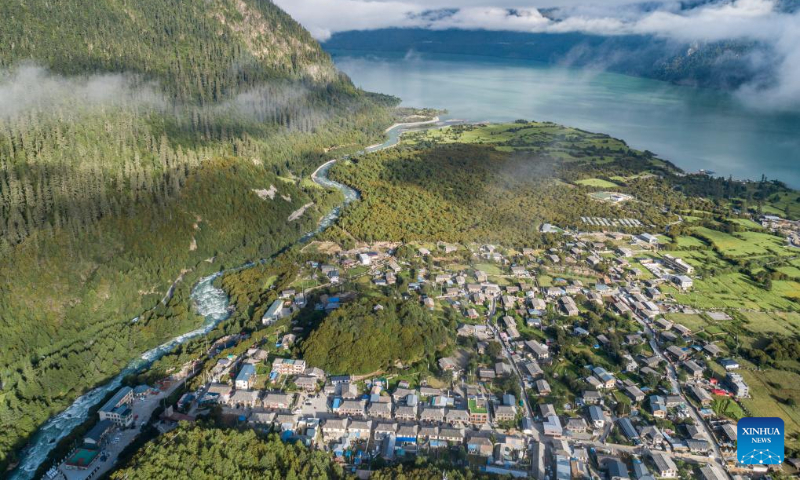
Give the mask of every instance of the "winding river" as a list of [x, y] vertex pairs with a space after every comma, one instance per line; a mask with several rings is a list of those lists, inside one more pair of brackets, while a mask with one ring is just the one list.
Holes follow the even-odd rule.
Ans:
[[[255, 266], [259, 262], [250, 262], [242, 266], [219, 272], [201, 279], [192, 289], [191, 296], [196, 312], [204, 318], [203, 325], [192, 331], [183, 334], [143, 354], [138, 358], [132, 361], [116, 376], [108, 382], [91, 390], [78, 398], [65, 410], [46, 421], [30, 439], [29, 444], [21, 453], [19, 466], [10, 474], [10, 480], [31, 480], [39, 466], [47, 460], [47, 456], [56, 445], [75, 428], [87, 420], [90, 410], [112, 392], [119, 388], [125, 376], [142, 371], [178, 346], [192, 339], [208, 334], [219, 324], [230, 317], [229, 298], [223, 290], [213, 285], [214, 280], [223, 274]], [[358, 192], [351, 188], [328, 178], [328, 173], [337, 160], [331, 160], [317, 169], [312, 176], [314, 181], [325, 188], [334, 188], [340, 190], [344, 196], [343, 203], [321, 218], [316, 228], [302, 237], [299, 242], [306, 242], [333, 224], [340, 217], [343, 207], [359, 198]], [[366, 153], [390, 147], [397, 144], [403, 132], [414, 129], [435, 128], [457, 123], [453, 121], [443, 122], [436, 121], [405, 124], [396, 124], [386, 131], [388, 138], [384, 143], [367, 148]], [[130, 321], [137, 321], [138, 316]]]

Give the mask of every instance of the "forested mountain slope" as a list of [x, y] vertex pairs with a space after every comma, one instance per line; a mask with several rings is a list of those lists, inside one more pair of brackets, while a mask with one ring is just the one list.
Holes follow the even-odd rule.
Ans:
[[[200, 276], [253, 259], [268, 257], [310, 230], [338, 196], [299, 180], [338, 146], [354, 149], [378, 138], [389, 123], [395, 99], [362, 92], [335, 70], [329, 58], [298, 24], [266, 0], [116, 0], [80, 1], [12, 0], [0, 3], [0, 285], [0, 423], [0, 472], [14, 462], [15, 452], [45, 419], [69, 404], [77, 395], [119, 371], [130, 359], [202, 321], [190, 310], [189, 289]], [[308, 202], [314, 205], [296, 221], [288, 218]]]
[[9, 0], [0, 4], [0, 66], [13, 65], [21, 60], [32, 59], [57, 72], [67, 74], [84, 74], [88, 72], [115, 72], [138, 73], [159, 81], [173, 95], [182, 99], [192, 98], [204, 101], [220, 100], [277, 77], [289, 77], [307, 79], [322, 84], [335, 80], [339, 75], [326, 55], [306, 31], [286, 14], [267, 0], [216, 0], [212, 1], [194, 0], [104, 0], [92, 2], [77, 1]]

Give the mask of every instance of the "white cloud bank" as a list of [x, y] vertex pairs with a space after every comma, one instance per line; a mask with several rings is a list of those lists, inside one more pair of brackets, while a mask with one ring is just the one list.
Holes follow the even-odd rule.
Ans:
[[787, 13], [779, 11], [775, 0], [716, 0], [687, 9], [681, 9], [678, 0], [664, 0], [646, 3], [634, 3], [629, 0], [561, 0], [554, 6], [554, 1], [492, 0], [275, 0], [277, 4], [308, 28], [317, 39], [324, 40], [339, 31], [378, 29], [392, 27], [413, 27], [439, 30], [451, 29], [511, 31], [541, 33], [581, 32], [606, 36], [632, 34], [652, 35], [684, 42], [732, 40], [756, 41], [772, 47], [778, 60], [776, 84], [766, 89], [750, 86], [743, 88], [742, 93], [753, 93], [758, 90], [759, 103], [786, 108], [800, 108], [800, 13]]
[[32, 111], [46, 112], [67, 107], [74, 113], [86, 107], [120, 105], [136, 105], [154, 107], [161, 107], [166, 103], [151, 83], [145, 83], [132, 76], [113, 74], [67, 77], [52, 74], [45, 68], [32, 64], [23, 64], [12, 70], [0, 70], [0, 119], [14, 118]]

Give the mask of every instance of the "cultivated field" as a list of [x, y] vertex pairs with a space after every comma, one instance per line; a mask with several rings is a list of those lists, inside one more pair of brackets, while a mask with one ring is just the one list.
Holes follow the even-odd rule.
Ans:
[[792, 255], [797, 254], [785, 248], [785, 242], [782, 238], [767, 234], [749, 231], [732, 234], [710, 229], [706, 227], [695, 227], [694, 232], [708, 241], [721, 252], [730, 257], [738, 257], [747, 256], [752, 257], [776, 255]]
[[671, 291], [679, 302], [699, 308], [708, 309], [714, 309], [737, 308], [764, 311], [778, 310], [783, 311], [791, 311], [797, 308], [796, 304], [783, 296], [786, 291], [777, 289], [775, 285], [782, 282], [774, 282], [773, 291], [766, 291], [746, 276], [740, 273], [729, 273], [695, 280], [693, 289], [687, 292], [680, 292], [671, 287], [665, 287], [666, 291]]

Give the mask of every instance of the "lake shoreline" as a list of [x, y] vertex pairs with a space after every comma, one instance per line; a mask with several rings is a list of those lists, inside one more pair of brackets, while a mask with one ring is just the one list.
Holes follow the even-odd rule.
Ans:
[[648, 150], [687, 172], [695, 173], [702, 169], [714, 171], [716, 176], [758, 181], [763, 173], [769, 179], [778, 179], [793, 188], [800, 188], [800, 135], [800, 113], [770, 113], [746, 107], [731, 94], [704, 88], [674, 85], [656, 80], [599, 71], [547, 65], [540, 62], [457, 55], [426, 54], [406, 56], [384, 52], [330, 50], [338, 67], [362, 88], [400, 97], [404, 106], [420, 106], [448, 110], [448, 117], [464, 118], [468, 121], [512, 122], [517, 119], [549, 121], [619, 138], [638, 150]]

